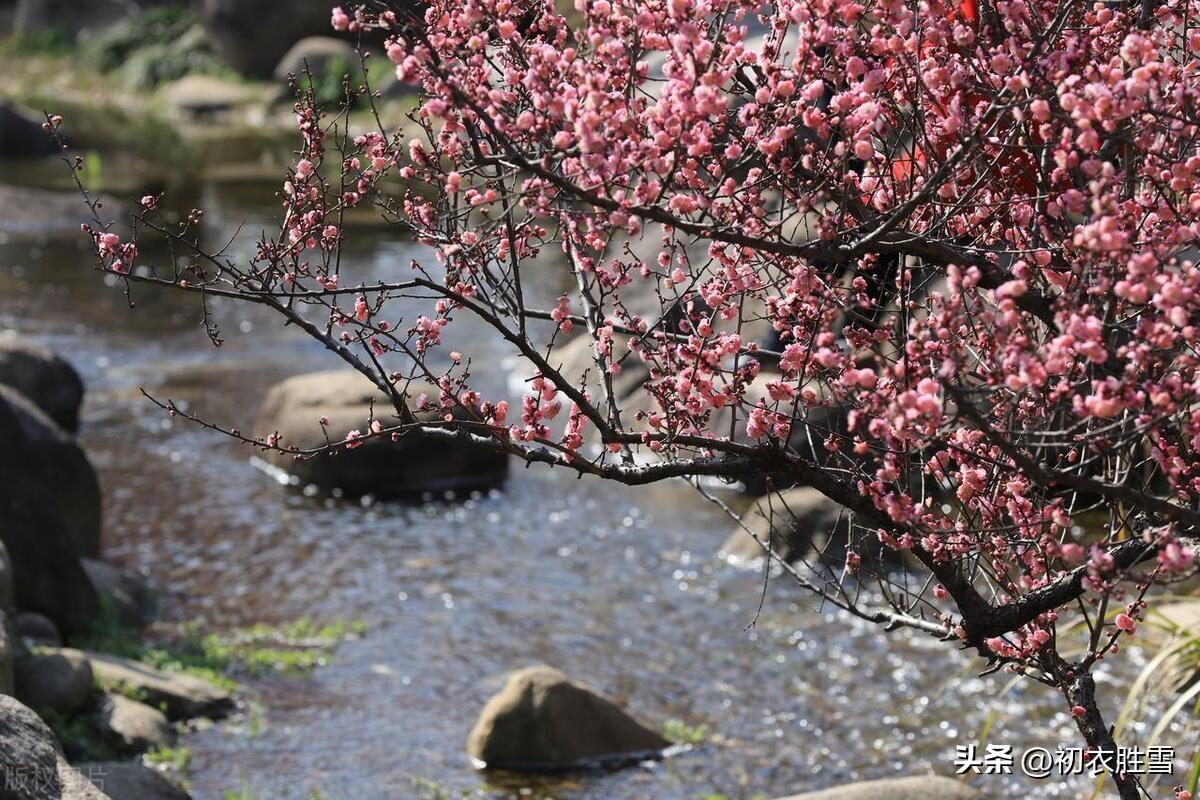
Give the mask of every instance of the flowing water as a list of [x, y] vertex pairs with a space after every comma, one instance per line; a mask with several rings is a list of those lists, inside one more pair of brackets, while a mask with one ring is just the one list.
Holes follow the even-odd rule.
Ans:
[[[192, 750], [191, 782], [196, 800], [219, 800], [232, 789], [260, 798], [325, 798], [329, 800], [450, 796], [666, 799], [775, 797], [853, 780], [927, 771], [953, 773], [954, 746], [974, 742], [994, 713], [990, 742], [1026, 747], [1075, 743], [1058, 698], [1036, 684], [976, 677], [982, 662], [919, 635], [888, 633], [817, 607], [812, 598], [783, 578], [772, 579], [761, 614], [762, 573], [735, 569], [715, 556], [731, 525], [720, 512], [682, 483], [629, 489], [540, 467], [517, 469], [500, 491], [410, 505], [345, 501], [290, 492], [253, 464], [247, 448], [159, 412], [138, 391], [176, 400], [220, 423], [247, 428], [267, 387], [283, 375], [337, 366], [321, 347], [254, 308], [215, 304], [226, 345], [210, 346], [191, 300], [140, 289], [129, 298], [95, 272], [75, 220], [59, 216], [0, 232], [0, 325], [52, 346], [76, 363], [88, 385], [83, 441], [100, 474], [106, 498], [104, 545], [108, 559], [147, 572], [168, 620], [202, 619], [215, 631], [256, 622], [363, 620], [369, 633], [340, 647], [330, 663], [307, 676], [247, 679], [242, 690], [251, 710], [235, 719], [185, 734], [181, 743]], [[657, 764], [536, 781], [474, 772], [463, 747], [474, 717], [508, 670], [535, 663], [548, 663], [603, 690], [654, 727], [673, 720], [708, 729], [702, 744]], [[244, 222], [235, 250], [245, 250], [272, 219], [275, 184], [243, 178], [186, 181], [180, 191], [206, 209], [206, 239], [223, 242]], [[404, 274], [407, 263], [428, 255], [389, 230], [355, 229], [344, 261], [352, 279]], [[1090, 781], [1032, 780], [1017, 775], [975, 779], [999, 796], [1073, 797], [1090, 788]], [[464, 348], [494, 367], [483, 376], [495, 388], [506, 385], [502, 355], [483, 330], [459, 323]], [[52, 166], [0, 164], [0, 180], [62, 185]]]

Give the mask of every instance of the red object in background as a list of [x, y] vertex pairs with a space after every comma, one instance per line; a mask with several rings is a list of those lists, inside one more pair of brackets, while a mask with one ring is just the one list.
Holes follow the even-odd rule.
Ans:
[[[1032, 157], [1023, 150], [1015, 148], [998, 158], [991, 168], [993, 176], [1016, 185], [1025, 194], [1034, 194], [1037, 190], [1037, 167]], [[905, 181], [911, 178], [916, 169], [925, 168], [927, 155], [919, 145], [914, 145], [912, 157], [899, 157], [893, 160], [891, 167], [892, 178], [898, 182]], [[961, 0], [956, 6], [952, 5], [947, 12], [947, 18], [951, 20], [960, 19], [970, 25], [975, 31], [979, 30], [980, 20], [977, 0]], [[963, 99], [972, 106], [985, 99], [984, 95], [969, 93]], [[945, 158], [948, 148], [937, 147], [936, 157]]]
[[[976, 0], [963, 0], [959, 3], [958, 12], [962, 19], [968, 22], [977, 29], [979, 21], [978, 8]], [[954, 13], [952, 10], [952, 17]]]

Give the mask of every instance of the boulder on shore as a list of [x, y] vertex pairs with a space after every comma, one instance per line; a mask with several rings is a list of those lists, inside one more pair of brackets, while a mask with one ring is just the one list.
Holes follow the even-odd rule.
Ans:
[[99, 603], [97, 594], [79, 560], [73, 538], [59, 511], [60, 503], [38, 470], [31, 470], [29, 465], [38, 463], [38, 457], [27, 440], [20, 419], [7, 402], [0, 402], [0, 537], [11, 560], [13, 571], [14, 601], [17, 607], [42, 613], [49, 617], [64, 634], [83, 631], [95, 616]]
[[27, 705], [36, 709], [48, 708], [66, 714], [76, 712], [91, 704], [93, 689], [93, 671], [89, 660], [81, 651], [69, 648], [42, 648], [18, 660], [15, 665], [14, 674], [16, 695]]
[[[491, 487], [503, 481], [508, 471], [508, 455], [471, 444], [448, 441], [412, 432], [394, 439], [387, 437], [371, 437], [358, 446], [299, 460], [286, 453], [267, 451], [263, 457], [269, 462], [297, 477], [301, 483], [340, 489], [351, 495], [405, 496], [427, 491]], [[362, 374], [350, 370], [317, 372], [295, 376], [275, 385], [264, 400], [255, 427], [256, 435], [263, 437], [278, 433], [284, 446], [313, 449], [344, 439], [351, 430], [368, 431], [372, 416], [386, 423], [394, 412], [391, 401]], [[411, 398], [425, 393], [436, 401], [438, 389], [415, 384], [408, 387]], [[428, 422], [439, 417], [437, 410], [416, 413], [418, 418]], [[453, 412], [459, 419], [466, 415], [460, 408]], [[330, 422], [323, 429], [320, 417], [326, 416]]]
[[157, 709], [119, 694], [106, 694], [99, 704], [98, 724], [101, 731], [106, 737], [124, 752], [138, 754], [157, 748], [172, 746], [176, 740], [175, 732], [165, 714]]
[[[59, 800], [63, 793], [58, 768], [61, 757], [57, 742], [48, 726], [37, 714], [11, 696], [0, 695], [0, 797], [22, 798], [22, 800]], [[37, 778], [33, 792], [22, 786], [17, 781]]]
[[40, 613], [28, 611], [20, 611], [14, 616], [13, 625], [15, 633], [23, 640], [35, 645], [51, 647], [60, 647], [62, 643], [61, 635], [52, 620]]
[[88, 458], [75, 439], [21, 393], [6, 386], [0, 386], [0, 403], [5, 404], [17, 419], [34, 460], [31, 465], [38, 471], [44, 483], [54, 496], [56, 510], [65, 524], [76, 555], [93, 558], [99, 556], [101, 525], [101, 492], [97, 475]]
[[361, 73], [360, 55], [348, 41], [328, 36], [309, 36], [298, 41], [286, 52], [274, 69], [274, 79], [285, 84], [291, 74], [300, 78], [307, 70], [311, 72], [315, 80], [331, 77], [338, 77], [347, 73], [352, 75]]
[[534, 666], [513, 673], [502, 690], [488, 701], [468, 738], [467, 750], [480, 768], [522, 771], [553, 771], [587, 766], [635, 761], [659, 756], [670, 743], [663, 737], [643, 725], [591, 688], [571, 680], [559, 670], [544, 666]]
[[982, 793], [959, 780], [933, 775], [910, 776], [858, 782], [783, 798], [778, 800], [978, 800], [984, 797]]
[[316, 2], [309, 0], [203, 0], [202, 10], [204, 23], [214, 48], [235, 69], [245, 75], [262, 78], [271, 76], [272, 70], [292, 45], [306, 37], [332, 34], [331, 13], [334, 3]]
[[234, 702], [228, 692], [209, 682], [187, 674], [166, 672], [132, 660], [112, 655], [88, 652], [97, 680], [106, 688], [120, 686], [135, 692], [153, 706], [165, 708], [168, 718], [175, 720], [198, 717], [221, 718], [234, 709]]
[[13, 388], [31, 401], [65, 431], [72, 433], [77, 432], [84, 391], [84, 386], [78, 373], [69, 363], [51, 351], [15, 337], [0, 337], [0, 384]]

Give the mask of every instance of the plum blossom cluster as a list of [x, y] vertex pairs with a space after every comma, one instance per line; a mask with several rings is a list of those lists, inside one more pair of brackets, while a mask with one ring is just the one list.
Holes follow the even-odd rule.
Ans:
[[[342, 355], [396, 394], [398, 421], [436, 409], [431, 428], [458, 430], [524, 457], [631, 483], [683, 476], [762, 477], [811, 485], [849, 510], [857, 533], [931, 572], [926, 591], [889, 592], [893, 609], [878, 621], [920, 627], [1060, 689], [1090, 746], [1111, 745], [1092, 698], [1089, 670], [1137, 631], [1151, 585], [1192, 575], [1200, 514], [1200, 247], [1200, 2], [1183, 0], [1101, 3], [951, 0], [578, 0], [568, 16], [549, 0], [433, 0], [416, 13], [386, 2], [332, 10], [333, 29], [378, 40], [399, 77], [421, 93], [408, 127], [359, 134], [333, 156], [319, 108], [296, 104], [302, 148], [283, 188], [284, 235], [262, 243], [253, 271], [237, 273], [233, 289], [273, 303], [294, 323], [299, 309], [317, 309], [309, 333], [336, 337]], [[437, 267], [413, 263], [379, 286], [340, 285], [337, 256], [347, 240], [340, 216], [369, 199], [436, 256]], [[446, 351], [462, 318], [473, 318], [514, 351], [524, 385], [519, 415], [473, 386], [469, 349]], [[1069, 663], [1058, 648], [1066, 618], [1088, 629], [1084, 658]], [[101, 258], [126, 266], [137, 253], [96, 233]], [[860, 576], [867, 561], [853, 544], [836, 568]], [[413, 401], [406, 386], [417, 378], [437, 388]], [[389, 176], [405, 182], [397, 197], [382, 191]], [[1122, 796], [1136, 797], [1137, 787], [1117, 776]], [[568, 368], [567, 352], [583, 353], [582, 368]]]

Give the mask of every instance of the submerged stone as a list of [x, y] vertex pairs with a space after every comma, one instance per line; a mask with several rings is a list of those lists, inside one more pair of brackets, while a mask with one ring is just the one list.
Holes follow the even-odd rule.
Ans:
[[513, 673], [502, 690], [487, 702], [468, 739], [467, 751], [480, 768], [520, 771], [551, 771], [636, 761], [660, 756], [670, 744], [664, 737], [646, 727], [592, 688], [571, 680], [561, 671], [545, 666], [533, 666]]

